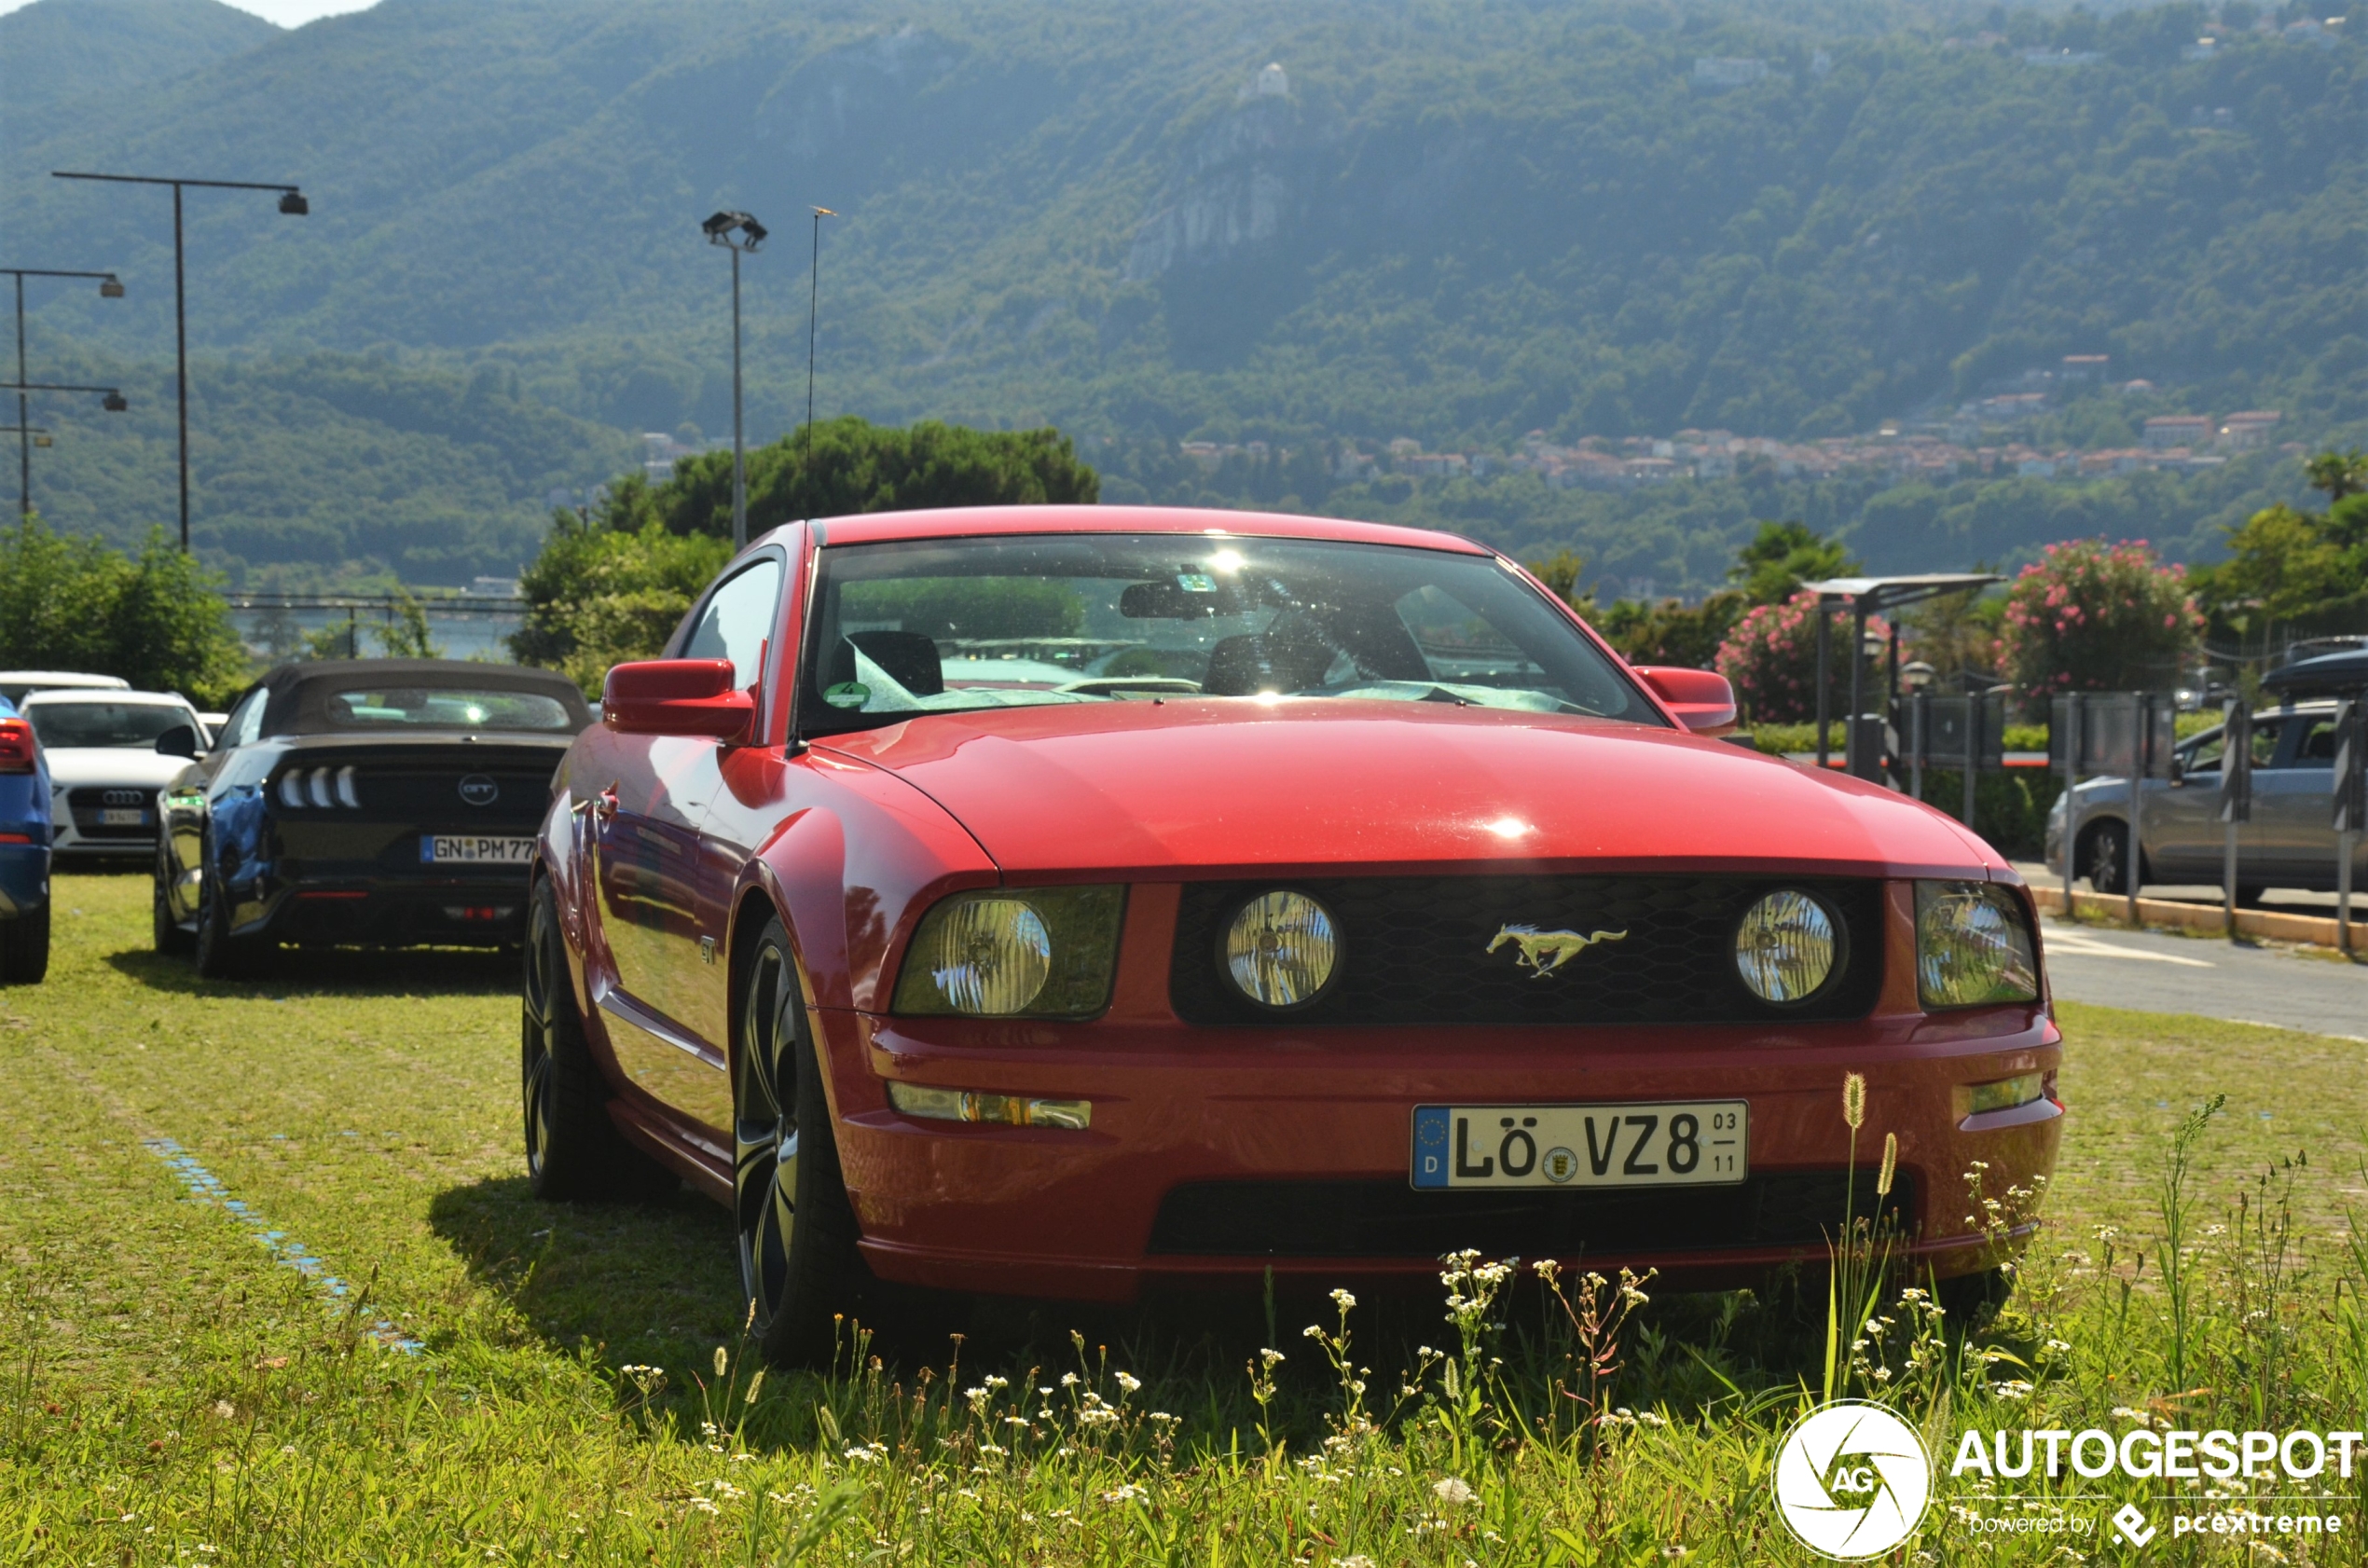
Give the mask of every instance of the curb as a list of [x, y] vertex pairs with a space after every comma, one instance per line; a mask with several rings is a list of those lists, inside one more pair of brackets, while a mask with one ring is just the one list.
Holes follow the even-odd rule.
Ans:
[[[2333, 948], [2339, 944], [2339, 922], [2335, 919], [2239, 908], [2235, 921], [2237, 933], [2270, 940], [2309, 943]], [[2214, 932], [2225, 932], [2224, 912], [2221, 906], [2141, 897], [2136, 901], [2139, 925], [2175, 927]], [[2119, 922], [2126, 918], [2129, 901], [2123, 896], [2074, 890], [2073, 902], [2075, 914], [2101, 915]], [[2062, 887], [2035, 886], [2031, 888], [2037, 907], [2043, 912], [2062, 914], [2065, 901]], [[2361, 928], [2368, 921], [2356, 915], [2353, 921], [2355, 944], [2362, 941]]]

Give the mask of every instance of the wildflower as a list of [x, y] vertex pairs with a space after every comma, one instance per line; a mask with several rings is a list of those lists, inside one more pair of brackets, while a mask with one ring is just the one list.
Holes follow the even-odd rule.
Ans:
[[1330, 1293], [1330, 1298], [1343, 1313], [1356, 1307], [1356, 1300], [1353, 1294], [1344, 1288], [1335, 1288]]
[[1131, 1395], [1138, 1391], [1142, 1385], [1140, 1381], [1123, 1370], [1115, 1374], [1115, 1381], [1124, 1394]]
[[1843, 1112], [1846, 1124], [1854, 1132], [1864, 1124], [1865, 1112], [1866, 1080], [1861, 1073], [1846, 1073], [1843, 1089]]
[[1284, 1354], [1272, 1348], [1264, 1348], [1260, 1352], [1261, 1359], [1267, 1368], [1271, 1369], [1287, 1359]]
[[1434, 1483], [1431, 1490], [1440, 1501], [1451, 1506], [1460, 1506], [1472, 1502], [1477, 1494], [1469, 1485], [1458, 1478], [1450, 1477]]
[[728, 1365], [728, 1355], [724, 1347], [717, 1346], [713, 1358], [714, 1373], [720, 1379], [725, 1375]]
[[1149, 1494], [1146, 1489], [1134, 1483], [1126, 1483], [1102, 1494], [1105, 1501], [1116, 1505], [1122, 1505], [1146, 1498]]
[[1063, 1374], [1059, 1381], [1060, 1386], [1065, 1387], [1071, 1387], [1077, 1384], [1080, 1380], [1077, 1373], [1070, 1371]]
[[1895, 1133], [1886, 1133], [1883, 1155], [1876, 1186], [1878, 1198], [1888, 1196], [1892, 1189], [1895, 1173], [1898, 1145]]
[[218, 1399], [213, 1406], [213, 1414], [218, 1418], [226, 1421], [236, 1418], [236, 1409], [227, 1399]]
[[1326, 1332], [1320, 1325], [1315, 1325], [1311, 1324], [1303, 1329], [1303, 1337], [1311, 1339], [1320, 1340], [1324, 1338]]
[[744, 1403], [753, 1403], [757, 1398], [764, 1381], [764, 1369], [761, 1367], [751, 1376], [742, 1396]]

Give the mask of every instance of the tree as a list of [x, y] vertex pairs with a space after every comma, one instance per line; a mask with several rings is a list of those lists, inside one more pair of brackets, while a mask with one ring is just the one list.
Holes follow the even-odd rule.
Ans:
[[2356, 448], [2348, 452], [2325, 451], [2305, 462], [2312, 486], [2329, 495], [2331, 504], [2324, 513], [2303, 512], [2281, 502], [2257, 512], [2227, 533], [2228, 560], [2196, 573], [2197, 595], [2226, 630], [2266, 638], [2279, 624], [2305, 633], [2368, 629], [2368, 455]]
[[1755, 536], [1739, 551], [1737, 562], [1728, 572], [1728, 580], [1737, 584], [1752, 605], [1774, 605], [1789, 599], [1803, 582], [1827, 580], [1859, 571], [1861, 564], [1840, 542], [1824, 538], [1798, 520], [1760, 521]]
[[205, 707], [226, 702], [247, 681], [251, 663], [232, 626], [219, 576], [175, 548], [159, 529], [152, 530], [135, 558], [97, 539], [58, 534], [34, 514], [0, 534], [0, 664], [116, 675], [142, 690], [179, 691]]
[[[878, 426], [848, 416], [813, 426], [810, 469], [804, 429], [748, 453], [749, 524], [751, 537], [794, 518], [938, 507], [1013, 504], [1092, 504], [1099, 498], [1095, 471], [1077, 460], [1071, 442], [1051, 427], [1023, 432], [988, 432], [923, 420], [907, 428]], [[654, 519], [669, 532], [731, 535], [732, 455], [718, 450], [680, 461], [669, 481], [654, 488], [636, 475], [621, 479], [604, 516], [612, 527], [635, 532]]]
[[2180, 566], [2163, 566], [2143, 540], [2110, 545], [2101, 540], [2074, 540], [2048, 545], [2041, 561], [2024, 569], [2008, 591], [2001, 631], [2001, 656], [2007, 681], [2031, 701], [2060, 692], [2162, 689], [2174, 682], [2191, 659], [2205, 626]]

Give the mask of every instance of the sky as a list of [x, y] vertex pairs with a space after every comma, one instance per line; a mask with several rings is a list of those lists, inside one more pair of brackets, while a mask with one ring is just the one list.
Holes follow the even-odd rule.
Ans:
[[[377, 0], [225, 0], [228, 4], [283, 27], [294, 27], [325, 16], [366, 9]], [[0, 0], [0, 15], [18, 9], [32, 0]]]

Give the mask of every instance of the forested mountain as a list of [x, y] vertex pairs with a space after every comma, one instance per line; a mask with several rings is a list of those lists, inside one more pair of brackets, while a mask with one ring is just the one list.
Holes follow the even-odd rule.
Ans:
[[0, 192], [11, 249], [127, 268], [132, 300], [59, 299], [48, 321], [95, 351], [150, 357], [170, 337], [165, 199], [48, 181], [53, 167], [149, 167], [304, 184], [313, 215], [282, 219], [265, 198], [192, 197], [192, 336], [208, 353], [381, 351], [456, 367], [503, 365], [531, 397], [626, 430], [729, 429], [726, 266], [695, 227], [716, 207], [746, 207], [776, 230], [747, 268], [751, 433], [765, 438], [803, 416], [809, 206], [824, 204], [820, 410], [1015, 427], [1051, 421], [1085, 437], [1504, 445], [1535, 429], [1561, 440], [1710, 427], [1788, 439], [1864, 430], [2074, 354], [2097, 354], [2196, 412], [2278, 406], [2294, 440], [2357, 431], [2368, 417], [2368, 47], [2317, 11], [2159, 6], [2113, 13], [1914, 6], [1885, 0], [1606, 0], [1557, 7], [1502, 0], [1198, 0], [1153, 7], [1032, 0], [392, 0], [282, 35], [91, 117], [9, 126]]
[[60, 105], [76, 105], [68, 113], [108, 116], [119, 113], [136, 90], [257, 47], [281, 32], [269, 22], [216, 0], [36, 0], [0, 18], [0, 123], [10, 144], [40, 139], [64, 117]]

